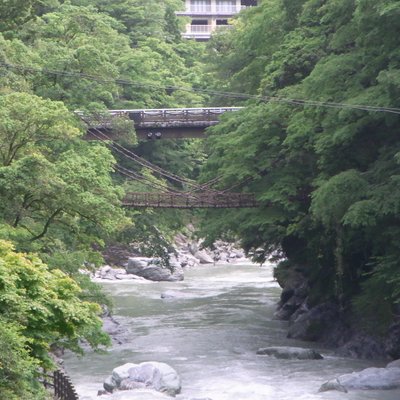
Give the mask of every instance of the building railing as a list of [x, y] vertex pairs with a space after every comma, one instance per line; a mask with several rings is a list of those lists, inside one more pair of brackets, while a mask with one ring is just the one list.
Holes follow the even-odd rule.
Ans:
[[204, 13], [210, 13], [212, 10], [210, 5], [190, 5], [188, 12], [199, 14]]
[[213, 26], [211, 25], [191, 25], [189, 30], [186, 32], [187, 34], [194, 33], [194, 34], [201, 33], [211, 33], [213, 28]]
[[222, 29], [228, 29], [232, 28], [232, 25], [190, 25], [187, 29], [187, 31], [183, 34], [187, 36], [207, 35], [211, 35], [212, 32], [217, 29], [219, 30]]

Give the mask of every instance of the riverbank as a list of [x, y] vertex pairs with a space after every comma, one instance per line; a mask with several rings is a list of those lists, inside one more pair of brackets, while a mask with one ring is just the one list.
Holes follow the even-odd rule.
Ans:
[[173, 243], [169, 244], [168, 253], [163, 257], [146, 257], [128, 246], [115, 246], [107, 248], [104, 252], [104, 258], [110, 265], [102, 266], [91, 275], [92, 280], [98, 282], [104, 281], [125, 280], [140, 280], [144, 279], [152, 281], [180, 281], [184, 279], [184, 270], [201, 265], [242, 264], [248, 265], [253, 264], [237, 243], [230, 243], [219, 240], [214, 243], [212, 248], [204, 247], [201, 240], [195, 240], [182, 234], [177, 234], [174, 239]]
[[300, 269], [282, 267], [274, 272], [282, 291], [275, 318], [288, 322], [288, 338], [313, 342], [335, 348], [335, 352], [340, 356], [367, 359], [395, 360], [400, 358], [400, 317], [396, 320], [383, 332], [377, 333], [377, 326], [367, 331], [360, 320], [356, 319], [349, 304], [345, 309], [333, 301], [316, 302], [312, 297], [311, 285]]

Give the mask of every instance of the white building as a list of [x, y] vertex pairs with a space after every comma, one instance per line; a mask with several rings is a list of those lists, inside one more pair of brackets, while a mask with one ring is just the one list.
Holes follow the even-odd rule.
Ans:
[[185, 0], [185, 11], [175, 13], [180, 16], [186, 16], [191, 18], [191, 22], [187, 24], [186, 31], [182, 34], [186, 38], [193, 38], [197, 40], [207, 40], [210, 38], [211, 34], [216, 28], [229, 26], [229, 19], [244, 8], [257, 5], [257, 0]]

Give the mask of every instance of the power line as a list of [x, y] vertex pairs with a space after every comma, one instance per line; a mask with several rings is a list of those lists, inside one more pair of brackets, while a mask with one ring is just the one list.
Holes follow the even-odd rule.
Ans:
[[108, 79], [98, 76], [83, 73], [66, 71], [35, 68], [21, 65], [0, 62], [0, 66], [7, 69], [11, 69], [23, 72], [37, 73], [60, 76], [73, 77], [78, 77], [83, 78], [101, 83], [111, 83], [119, 85], [158, 89], [161, 90], [171, 90], [191, 92], [230, 98], [244, 100], [250, 100], [252, 99], [260, 101], [275, 102], [303, 106], [309, 106], [342, 109], [351, 109], [370, 112], [378, 112], [385, 113], [400, 114], [400, 108], [378, 106], [362, 105], [358, 105], [325, 101], [321, 101], [302, 99], [287, 98], [276, 96], [254, 95], [231, 92], [224, 92], [206, 89], [201, 89], [188, 87], [172, 86], [168, 86], [146, 83], [123, 79]]

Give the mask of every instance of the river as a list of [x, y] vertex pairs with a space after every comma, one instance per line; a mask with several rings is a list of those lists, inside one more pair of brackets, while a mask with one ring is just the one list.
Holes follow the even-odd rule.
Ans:
[[[128, 362], [159, 361], [167, 363], [177, 370], [182, 379], [182, 393], [177, 399], [208, 398], [215, 400], [368, 400], [400, 400], [400, 390], [378, 391], [352, 391], [347, 394], [336, 392], [317, 393], [322, 383], [339, 375], [372, 366], [382, 366], [382, 363], [335, 357], [330, 349], [316, 348], [325, 356], [324, 360], [279, 360], [272, 357], [256, 355], [257, 348], [271, 346], [289, 346], [316, 347], [311, 344], [286, 339], [286, 322], [272, 320], [281, 289], [272, 278], [272, 267], [222, 265], [224, 266], [200, 266], [187, 271], [183, 282], [108, 282], [103, 285], [115, 300], [115, 318], [123, 328], [127, 343], [115, 345], [104, 354], [89, 353], [82, 359], [68, 353], [65, 358], [65, 365], [80, 395], [96, 398], [97, 391], [102, 388], [102, 383], [115, 367]], [[162, 300], [159, 295], [166, 291], [171, 291], [182, 297]]]

